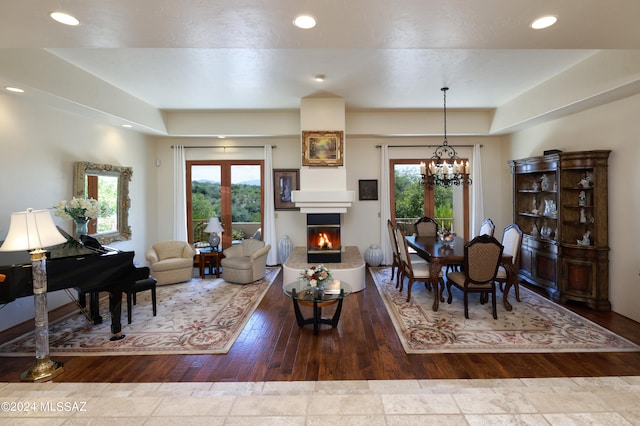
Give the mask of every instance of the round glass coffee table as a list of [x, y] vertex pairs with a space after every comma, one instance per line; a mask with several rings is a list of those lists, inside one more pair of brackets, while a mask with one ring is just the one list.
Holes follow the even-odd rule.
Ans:
[[[325, 288], [321, 293], [314, 287], [309, 286], [305, 281], [298, 281], [287, 284], [283, 287], [284, 293], [292, 299], [297, 322], [300, 328], [308, 324], [313, 324], [313, 331], [316, 336], [318, 333], [320, 324], [326, 324], [330, 325], [334, 328], [337, 326], [340, 316], [344, 298], [351, 293], [352, 289], [351, 285], [343, 281], [333, 279]], [[333, 305], [337, 304], [336, 310], [331, 318], [322, 318], [322, 308]], [[310, 318], [304, 318], [300, 309], [300, 305], [313, 307], [313, 316]]]

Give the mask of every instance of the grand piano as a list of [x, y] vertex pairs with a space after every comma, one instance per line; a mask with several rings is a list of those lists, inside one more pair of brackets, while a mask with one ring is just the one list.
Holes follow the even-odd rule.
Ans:
[[[77, 289], [81, 303], [87, 293], [90, 297], [90, 316], [94, 324], [101, 322], [98, 306], [98, 292], [108, 292], [111, 323], [112, 341], [121, 338], [121, 313], [123, 292], [138, 280], [148, 278], [150, 270], [146, 267], [138, 268], [133, 264], [134, 252], [103, 248], [93, 239], [85, 241], [83, 245], [67, 235], [68, 241], [60, 246], [50, 247], [47, 256], [47, 291], [51, 292], [66, 289]], [[32, 269], [29, 253], [1, 253], [0, 258], [0, 268], [0, 276], [5, 275], [4, 282], [0, 283], [0, 304], [9, 303], [19, 298], [33, 295]]]

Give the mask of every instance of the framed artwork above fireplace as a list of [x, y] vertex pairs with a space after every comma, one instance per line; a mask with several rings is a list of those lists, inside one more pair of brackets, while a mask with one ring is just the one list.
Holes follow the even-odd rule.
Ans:
[[303, 141], [302, 166], [343, 166], [343, 131], [302, 131], [302, 137]]

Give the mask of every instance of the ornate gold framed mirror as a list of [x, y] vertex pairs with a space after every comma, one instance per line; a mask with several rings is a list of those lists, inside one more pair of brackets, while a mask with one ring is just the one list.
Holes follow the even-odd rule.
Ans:
[[75, 170], [73, 196], [80, 198], [94, 198], [100, 202], [101, 210], [100, 217], [90, 226], [89, 235], [95, 237], [103, 244], [108, 244], [114, 241], [131, 240], [131, 229], [128, 222], [128, 217], [130, 205], [129, 190], [129, 182], [132, 176], [132, 168], [87, 162], [75, 162]]

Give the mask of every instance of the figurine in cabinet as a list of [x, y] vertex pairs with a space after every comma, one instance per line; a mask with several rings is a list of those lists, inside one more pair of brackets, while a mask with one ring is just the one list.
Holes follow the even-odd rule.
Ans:
[[580, 217], [579, 219], [580, 223], [587, 223], [586, 214], [585, 215], [585, 210], [586, 209], [582, 208], [580, 210]]
[[532, 227], [531, 234], [533, 236], [538, 236], [539, 234], [539, 232], [536, 224], [534, 223]]
[[550, 188], [550, 182], [549, 177], [545, 174], [544, 174], [541, 179], [541, 190], [544, 191], [548, 191]]
[[552, 217], [556, 217], [557, 215], [557, 209], [555, 200], [545, 199], [544, 201], [545, 205], [543, 213], [544, 216]]
[[593, 176], [591, 172], [586, 172], [585, 175], [585, 177], [580, 180], [579, 185], [579, 186], [583, 188], [587, 188], [591, 187], [592, 179], [593, 181]]
[[586, 204], [586, 196], [585, 191], [580, 191], [579, 195], [578, 204], [580, 206], [585, 206]]
[[590, 244], [590, 232], [588, 231], [586, 231], [581, 240], [577, 240], [577, 244], [580, 245], [589, 246]]

